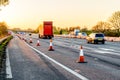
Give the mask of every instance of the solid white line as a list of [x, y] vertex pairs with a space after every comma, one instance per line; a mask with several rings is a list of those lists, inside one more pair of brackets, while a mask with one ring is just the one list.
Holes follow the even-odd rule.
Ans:
[[11, 79], [12, 77], [11, 66], [10, 66], [9, 53], [7, 48], [6, 51], [6, 75], [7, 73], [6, 78], [7, 78]]
[[43, 56], [53, 62], [61, 67], [67, 71], [71, 73], [77, 77], [82, 80], [89, 80], [89, 79], [81, 75], [67, 67], [60, 63], [51, 58], [38, 50], [31, 46], [26, 43], [28, 46]]

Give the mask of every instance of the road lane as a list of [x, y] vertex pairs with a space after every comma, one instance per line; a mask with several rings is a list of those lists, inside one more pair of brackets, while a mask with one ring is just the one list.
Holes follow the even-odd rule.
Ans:
[[[119, 80], [120, 78], [119, 73], [120, 75], [120, 69], [119, 65], [112, 64], [108, 62], [101, 59], [101, 56], [103, 56], [102, 58], [107, 60], [111, 62], [116, 59], [118, 59], [117, 64], [118, 64], [120, 57], [120, 56], [112, 54], [108, 55], [105, 52], [105, 54], [93, 51], [96, 50], [100, 50], [104, 48], [103, 52], [107, 50], [107, 51], [111, 51], [119, 54], [119, 44], [116, 44], [116, 46], [112, 46], [114, 44], [110, 43], [107, 43], [103, 45], [104, 44], [87, 44], [85, 40], [77, 39], [58, 38], [55, 37], [53, 40], [53, 49], [54, 47], [55, 51], [48, 51], [49, 45], [49, 39], [39, 39], [40, 41], [41, 46], [36, 46], [36, 45], [38, 38], [34, 36], [32, 36], [33, 38], [33, 43], [30, 43], [31, 46], [42, 52], [48, 56], [59, 62], [73, 70], [77, 72], [91, 80]], [[81, 45], [82, 43], [85, 55], [85, 60], [89, 61], [88, 62], [87, 64], [80, 64], [76, 63], [76, 59], [78, 59], [79, 55], [79, 45]], [[58, 70], [60, 70], [60, 72], [64, 72], [65, 71], [61, 71], [60, 67], [57, 67]], [[109, 48], [109, 45], [112, 45], [110, 46], [114, 48], [113, 49]], [[29, 35], [28, 38], [27, 36], [28, 40], [29, 40]], [[55, 65], [51, 63], [52, 65], [57, 66]], [[108, 59], [109, 57], [111, 59]], [[106, 58], [107, 56], [108, 58]]]
[[[98, 53], [100, 53], [104, 54], [102, 53], [106, 54], [112, 54], [118, 56], [119, 55], [120, 57], [120, 53], [119, 48], [120, 44], [115, 45], [117, 46], [112, 46], [113, 44], [114, 43], [110, 44], [112, 43], [107, 43], [103, 45], [104, 44], [87, 44], [85, 40], [75, 39], [67, 39], [67, 40], [63, 38], [61, 39], [56, 39], [58, 40], [57, 43], [58, 45], [61, 41], [64, 47], [64, 45], [68, 46], [72, 46], [74, 48], [79, 48], [80, 44], [81, 45], [85, 46], [83, 47], [90, 50], [93, 50]], [[110, 55], [106, 55], [108, 56]], [[62, 39], [63, 39], [63, 40], [62, 41]], [[71, 42], [71, 40], [72, 40], [72, 41]], [[55, 42], [56, 42], [56, 41], [55, 40]], [[59, 42], [59, 43], [58, 44], [58, 42]], [[72, 44], [73, 43], [75, 44]], [[111, 46], [110, 47], [110, 45], [111, 45]]]
[[70, 77], [66, 78], [68, 77], [63, 75], [65, 74], [63, 74], [57, 69], [52, 65], [51, 64], [50, 62], [45, 59], [41, 57], [37, 54], [36, 53], [35, 51], [31, 50], [28, 46], [24, 44], [24, 42], [19, 39], [16, 37], [13, 39], [12, 39], [8, 46], [9, 55], [10, 55], [11, 68], [13, 76], [13, 79], [11, 80], [68, 80], [68, 79], [70, 80], [80, 80], [73, 77], [73, 79], [72, 78], [70, 79], [68, 78]]
[[107, 44], [105, 45], [101, 44], [103, 45], [99, 44], [101, 45], [97, 44], [98, 45], [94, 44], [86, 44], [85, 45], [84, 40], [80, 40], [80, 38], [79, 41], [76, 40], [79, 40], [77, 39], [75, 40], [73, 39], [72, 43], [74, 43], [74, 45], [70, 44], [71, 43], [70, 40], [67, 40], [63, 38], [63, 41], [62, 39], [61, 44], [59, 40], [54, 42], [58, 43], [57, 44], [61, 45], [62, 44], [64, 46], [69, 47], [70, 46], [71, 47], [72, 45], [72, 48], [77, 49], [79, 49], [80, 45], [80, 43], [79, 42], [84, 42], [81, 44], [83, 45], [86, 52], [87, 56], [90, 56], [98, 58], [102, 60], [103, 61], [104, 61], [114, 64], [118, 66], [120, 66], [120, 59], [119, 61], [120, 57], [120, 51], [118, 50], [119, 46], [118, 48], [119, 44], [118, 43], [118, 47], [117, 45], [113, 47], [115, 47], [115, 49], [113, 48], [114, 49], [109, 49], [109, 45]]
[[61, 67], [67, 71], [71, 73], [80, 79], [85, 80], [90, 80], [85, 77], [81, 75], [76, 72], [65, 66], [53, 59], [49, 57], [43, 53], [31, 46], [27, 44], [28, 46], [37, 52], [44, 57], [48, 59]]
[[[64, 43], [64, 39], [61, 39], [57, 42], [61, 44], [61, 45], [57, 45], [57, 43], [54, 43], [56, 40], [54, 37], [53, 44], [54, 44], [53, 48], [56, 50], [52, 52], [48, 51], [49, 45], [49, 40], [47, 39], [39, 39], [41, 44], [41, 46], [37, 47], [36, 44], [37, 40], [35, 37], [33, 40], [34, 43], [30, 44], [30, 45], [39, 50], [43, 52], [47, 55], [59, 62], [66, 66], [67, 66], [73, 70], [78, 71], [78, 73], [79, 73], [85, 76], [91, 80], [118, 80], [120, 79], [119, 75], [120, 73], [119, 68], [120, 70], [119, 66], [117, 66], [113, 64], [111, 64], [107, 62], [103, 61], [96, 57], [86, 56], [85, 56], [87, 61], [89, 62], [86, 64], [79, 64], [75, 62], [78, 57], [79, 53], [79, 49], [75, 49], [71, 47], [70, 46], [69, 40], [67, 45], [65, 44], [66, 46], [63, 45]], [[84, 49], [84, 52], [90, 54], [92, 53], [93, 55], [96, 54], [96, 53], [91, 50], [88, 50]], [[99, 57], [102, 55], [100, 54], [101, 55], [96, 55]], [[93, 46], [93, 50], [94, 48], [96, 46]], [[72, 40], [75, 41], [77, 40]], [[89, 48], [91, 48], [90, 46]]]

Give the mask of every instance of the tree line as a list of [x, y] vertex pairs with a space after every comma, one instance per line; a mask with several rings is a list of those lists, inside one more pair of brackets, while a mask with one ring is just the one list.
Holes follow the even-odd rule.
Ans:
[[109, 17], [107, 21], [98, 21], [100, 22], [96, 23], [96, 25], [94, 25], [90, 31], [88, 28], [89, 27], [85, 27], [81, 28], [80, 26], [73, 27], [69, 27], [65, 28], [57, 27], [54, 26], [54, 33], [57, 34], [67, 34], [68, 32], [68, 34], [76, 29], [78, 29], [82, 32], [87, 32], [85, 33], [90, 34], [92, 32], [99, 32], [103, 33], [107, 36], [115, 36], [119, 37], [120, 35], [120, 11], [118, 11], [114, 13], [113, 12], [112, 16]]
[[96, 25], [92, 27], [92, 30], [95, 32], [101, 32], [108, 36], [120, 36], [120, 11], [116, 11], [118, 12], [113, 13], [111, 17], [110, 16], [106, 22], [102, 21], [99, 21]]
[[[120, 35], [120, 11], [116, 11], [118, 12], [114, 12], [112, 15], [112, 16], [109, 17], [107, 21], [100, 21], [98, 22], [93, 26], [92, 27], [89, 31], [88, 26], [80, 27], [80, 26], [66, 27], [65, 28], [53, 26], [54, 35], [55, 34], [70, 34], [68, 33], [75, 31], [73, 30], [78, 29], [82, 32], [87, 32], [85, 33], [89, 34], [93, 32], [99, 32], [103, 33], [107, 36], [114, 36], [119, 37]], [[35, 31], [37, 34], [39, 31], [40, 24]]]
[[0, 37], [1, 37], [7, 34], [8, 33], [7, 30], [7, 24], [4, 22], [0, 22]]

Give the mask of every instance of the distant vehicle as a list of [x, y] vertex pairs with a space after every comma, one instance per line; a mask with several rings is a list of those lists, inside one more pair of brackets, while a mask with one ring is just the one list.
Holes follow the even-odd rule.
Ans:
[[80, 31], [79, 29], [75, 29], [74, 31], [74, 35], [77, 36]]
[[11, 35], [12, 33], [12, 31], [8, 30], [8, 35]]
[[29, 33], [29, 36], [33, 35], [31, 34], [33, 33]]
[[78, 33], [79, 38], [86, 39], [87, 35], [85, 32], [80, 32], [82, 33]]
[[53, 26], [52, 21], [45, 21], [44, 20], [43, 25], [42, 24], [39, 28], [39, 38], [45, 38], [43, 39], [49, 38], [50, 40], [53, 36]]
[[98, 42], [101, 42], [103, 45], [105, 43], [104, 34], [102, 33], [92, 33], [86, 38], [87, 42], [87, 43], [91, 43], [98, 44]]
[[19, 34], [24, 35], [26, 33], [24, 31], [20, 31]]

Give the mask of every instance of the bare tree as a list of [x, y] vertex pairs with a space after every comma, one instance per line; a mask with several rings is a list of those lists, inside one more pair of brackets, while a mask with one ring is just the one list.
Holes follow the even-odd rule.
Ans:
[[106, 31], [110, 31], [110, 27], [111, 28], [109, 23], [101, 21], [99, 22], [94, 26], [92, 28], [93, 31], [99, 32], [103, 32], [104, 33]]
[[81, 31], [85, 32], [89, 30], [88, 29], [85, 25], [81, 30]]
[[111, 17], [110, 16], [109, 21], [111, 25], [113, 28], [114, 29], [118, 32], [116, 33], [120, 33], [120, 11], [116, 11], [118, 12], [113, 13]]
[[4, 22], [0, 22], [0, 36], [2, 34], [6, 34], [7, 32], [7, 24]]
[[69, 31], [74, 31], [76, 29], [80, 30], [80, 26], [75, 26], [77, 27], [69, 27]]

